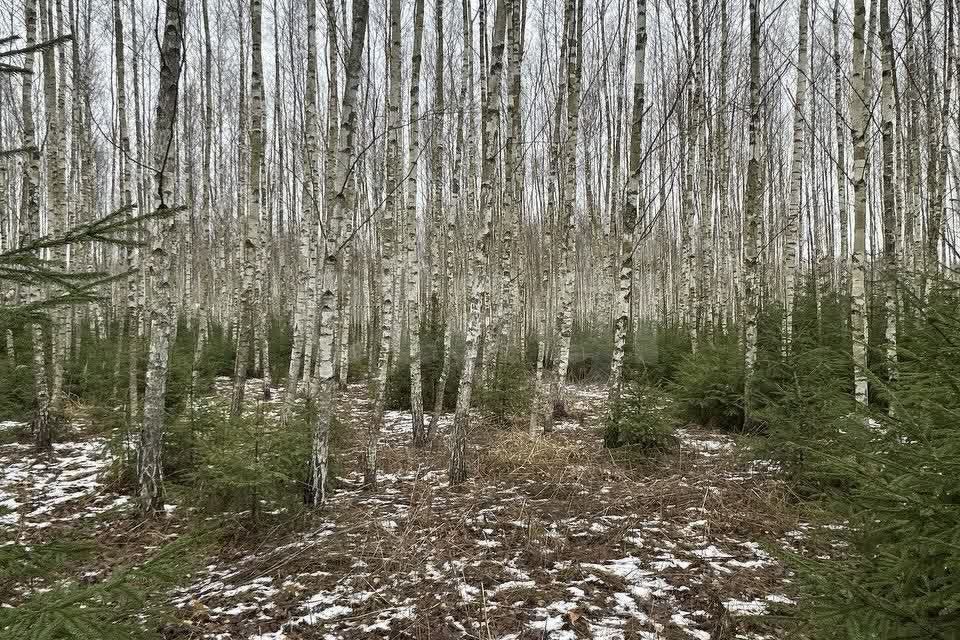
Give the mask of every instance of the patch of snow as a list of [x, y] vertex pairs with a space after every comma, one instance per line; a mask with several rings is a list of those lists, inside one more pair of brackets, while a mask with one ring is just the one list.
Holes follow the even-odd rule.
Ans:
[[723, 602], [723, 605], [728, 612], [735, 615], [762, 615], [766, 613], [767, 607], [766, 603], [760, 600], [752, 601], [745, 601], [732, 599]]

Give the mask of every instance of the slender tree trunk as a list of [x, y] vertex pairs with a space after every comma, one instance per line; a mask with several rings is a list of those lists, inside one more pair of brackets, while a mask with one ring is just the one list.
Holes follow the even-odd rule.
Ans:
[[[204, 68], [203, 81], [204, 103], [204, 124], [202, 158], [203, 183], [202, 188], [201, 231], [195, 241], [200, 241], [205, 251], [209, 252], [211, 248], [208, 237], [213, 197], [212, 178], [213, 114], [212, 79], [213, 67], [212, 45], [207, 0], [202, 0], [201, 5], [204, 40]], [[191, 394], [196, 393], [202, 359], [208, 336], [209, 321], [204, 300], [205, 293], [200, 294], [197, 315], [199, 325], [196, 342], [194, 346], [194, 355], [191, 376]], [[203, 263], [205, 273], [209, 258], [204, 258]]]
[[294, 334], [281, 418], [284, 422], [288, 420], [294, 406], [300, 379], [301, 367], [305, 379], [309, 373], [309, 365], [304, 367], [304, 350], [309, 348], [307, 340], [313, 334], [313, 314], [308, 310], [314, 306], [314, 263], [313, 256], [319, 212], [317, 208], [318, 186], [316, 171], [317, 139], [317, 85], [316, 0], [307, 0], [307, 52], [306, 81], [304, 99], [304, 133], [302, 195], [300, 203], [301, 223], [298, 246], [297, 278], [294, 323]]
[[[117, 86], [116, 91], [119, 147], [121, 170], [121, 192], [120, 203], [121, 207], [133, 207], [133, 179], [131, 167], [132, 162], [127, 115], [124, 36], [121, 6], [119, 0], [113, 0], [114, 20], [114, 49]], [[138, 304], [139, 300], [138, 291], [139, 274], [135, 271], [138, 260], [138, 248], [131, 245], [126, 248], [127, 268], [131, 272], [127, 282], [127, 320], [125, 324], [125, 339], [128, 356], [127, 376], [128, 380], [128, 406], [127, 413], [128, 425], [131, 429], [138, 417], [139, 408], [138, 357], [138, 327], [140, 323]], [[129, 229], [128, 239], [135, 240], [135, 229]], [[129, 215], [132, 219], [136, 215], [136, 208], [131, 208]]]
[[833, 9], [833, 49], [835, 86], [834, 91], [834, 107], [836, 114], [836, 125], [838, 208], [840, 243], [840, 254], [838, 268], [838, 289], [848, 296], [849, 273], [850, 269], [849, 232], [849, 213], [847, 197], [846, 143], [848, 135], [843, 113], [843, 81], [842, 60], [839, 46], [840, 16], [840, 0], [836, 0]]
[[895, 63], [891, 23], [888, 0], [880, 0], [879, 17], [882, 49], [881, 122], [883, 164], [882, 169], [883, 193], [883, 249], [885, 329], [885, 345], [888, 381], [893, 382], [897, 379], [897, 328], [898, 304], [897, 281], [898, 277], [897, 240], [897, 217], [895, 208], [894, 161], [894, 132], [895, 120], [894, 97], [894, 73]]
[[807, 56], [809, 0], [800, 0], [799, 17], [798, 56], [795, 94], [794, 99], [793, 144], [791, 155], [790, 199], [788, 205], [785, 244], [785, 292], [782, 328], [781, 354], [785, 359], [790, 353], [792, 345], [793, 321], [798, 253], [798, 246], [800, 239], [800, 198], [802, 191], [803, 161], [805, 146], [805, 108], [809, 57]]
[[751, 426], [753, 403], [753, 381], [757, 352], [757, 326], [759, 307], [759, 271], [758, 232], [762, 210], [760, 137], [761, 133], [760, 70], [760, 0], [749, 0], [750, 50], [749, 118], [748, 131], [748, 160], [744, 204], [743, 269], [745, 277], [744, 304], [744, 322], [745, 328], [744, 347], [745, 351], [744, 372], [744, 404], [745, 426]]
[[549, 321], [551, 304], [550, 287], [552, 276], [553, 226], [557, 211], [557, 195], [560, 188], [559, 176], [561, 169], [563, 128], [568, 75], [563, 66], [569, 55], [569, 33], [573, 26], [571, 0], [564, 2], [563, 32], [558, 67], [560, 67], [557, 95], [553, 117], [553, 132], [547, 151], [549, 165], [546, 190], [546, 209], [543, 222], [544, 236], [541, 271], [541, 283], [538, 351], [532, 407], [530, 434], [538, 430], [534, 423], [542, 420], [544, 432], [552, 428], [553, 408], [550, 403], [553, 399], [544, 387], [543, 380], [548, 354]]
[[254, 272], [254, 288], [251, 298], [254, 305], [249, 318], [261, 356], [260, 362], [262, 393], [263, 400], [270, 400], [271, 384], [269, 350], [269, 309], [270, 305], [267, 275], [269, 248], [267, 241], [270, 234], [270, 224], [269, 211], [264, 212], [265, 192], [263, 181], [265, 156], [264, 129], [265, 125], [262, 47], [262, 0], [251, 0], [251, 71], [250, 158], [250, 205], [248, 211], [248, 218], [255, 244], [253, 248]]
[[413, 444], [421, 447], [426, 441], [424, 420], [420, 342], [420, 292], [421, 282], [417, 246], [417, 200], [419, 141], [419, 127], [420, 109], [419, 104], [424, 12], [424, 0], [416, 0], [414, 10], [414, 40], [411, 61], [411, 80], [409, 98], [410, 119], [406, 189], [406, 212], [407, 302], [409, 341], [412, 429]]
[[643, 115], [645, 106], [646, 16], [646, 0], [636, 0], [635, 52], [632, 118], [629, 159], [630, 165], [625, 201], [622, 205], [622, 227], [617, 316], [616, 316], [608, 395], [608, 404], [611, 411], [621, 396], [622, 375], [632, 295], [632, 285], [636, 236], [636, 228], [639, 212], [640, 183], [642, 178]]
[[448, 471], [449, 480], [453, 485], [462, 482], [466, 479], [465, 449], [474, 373], [478, 350], [478, 342], [483, 312], [483, 276], [488, 266], [490, 241], [496, 192], [494, 182], [500, 147], [500, 104], [506, 19], [509, 7], [504, 0], [497, 0], [496, 4], [489, 72], [486, 76], [486, 86], [482, 115], [482, 166], [480, 192], [480, 228], [475, 241], [472, 258], [476, 282], [469, 293], [470, 300], [465, 341], [464, 366], [459, 385], [456, 410], [450, 440], [450, 453]]
[[[62, 86], [60, 92], [57, 85], [56, 52], [55, 47], [45, 47], [41, 52], [46, 128], [46, 173], [48, 220], [49, 231], [55, 235], [62, 234], [68, 227], [67, 217], [66, 174], [66, 142], [64, 134]], [[69, 317], [65, 306], [59, 305], [49, 310], [51, 345], [50, 370], [50, 416], [48, 422], [51, 438], [63, 418], [64, 388], [64, 370], [67, 357]], [[43, 40], [52, 40], [55, 36], [50, 0], [41, 0], [40, 6]], [[69, 269], [67, 247], [60, 246], [49, 250], [52, 260], [65, 269]]]
[[[925, 56], [926, 73], [927, 171], [928, 220], [925, 253], [925, 276], [926, 284], [923, 291], [924, 301], [927, 300], [931, 286], [930, 281], [937, 277], [940, 267], [940, 249], [944, 216], [943, 191], [941, 187], [941, 172], [947, 169], [941, 166], [941, 149], [947, 145], [949, 122], [936, 108], [938, 101], [933, 97], [937, 91], [937, 75], [935, 69], [935, 57], [932, 49], [935, 39], [932, 23], [935, 8], [932, 0], [923, 0], [922, 5], [924, 34], [928, 49]], [[948, 113], [951, 85], [948, 75], [944, 84], [944, 92], [943, 113]], [[952, 19], [947, 26], [948, 34], [952, 36]], [[952, 67], [947, 64], [948, 74], [952, 71]]]
[[240, 291], [239, 311], [237, 315], [238, 337], [231, 412], [234, 417], [242, 414], [249, 355], [256, 352], [256, 339], [258, 320], [256, 305], [257, 284], [260, 279], [258, 272], [260, 253], [260, 214], [262, 195], [261, 181], [263, 144], [262, 140], [263, 126], [262, 48], [261, 44], [262, 0], [250, 0], [251, 58], [250, 81], [250, 106], [249, 123], [241, 116], [241, 125], [246, 126], [249, 143], [247, 154], [240, 153], [247, 164], [240, 169], [247, 169], [246, 193], [247, 205], [242, 218], [243, 240], [239, 248], [242, 268], [242, 283]]
[[571, 263], [574, 248], [577, 162], [577, 147], [579, 126], [580, 82], [582, 71], [582, 34], [583, 0], [568, 0], [567, 9], [571, 11], [571, 27], [568, 38], [566, 67], [567, 83], [567, 122], [562, 147], [564, 165], [563, 208], [559, 259], [561, 274], [561, 280], [558, 310], [556, 318], [556, 330], [558, 337], [558, 352], [556, 369], [551, 388], [551, 406], [547, 415], [547, 429], [552, 428], [553, 407], [562, 406], [568, 369], [573, 323], [574, 272]]
[[[21, 215], [26, 217], [25, 232], [20, 244], [38, 240], [41, 234], [40, 189], [40, 170], [41, 156], [35, 140], [35, 123], [32, 84], [32, 75], [24, 74], [21, 94], [22, 146], [31, 150], [23, 154], [22, 168]], [[54, 426], [51, 422], [50, 392], [47, 374], [46, 344], [44, 326], [37, 321], [31, 325], [32, 349], [32, 367], [34, 378], [34, 414], [32, 426], [35, 445], [40, 450], [49, 449], [52, 443]], [[34, 71], [35, 56], [31, 47], [36, 43], [37, 15], [37, 0], [25, 0], [24, 10], [25, 20], [25, 47], [29, 50], [24, 56], [22, 67]], [[30, 286], [26, 297], [31, 303], [38, 304], [41, 298], [39, 286]]]
[[[447, 218], [453, 218], [456, 207], [455, 202], [451, 207], [451, 212], [445, 213], [443, 207], [443, 172], [445, 107], [444, 90], [444, 0], [437, 0], [435, 4], [435, 27], [436, 37], [434, 118], [435, 122], [434, 131], [432, 166], [433, 176], [432, 211], [436, 227], [436, 234], [433, 244], [437, 249], [434, 254], [435, 261], [432, 279], [432, 290], [434, 286], [442, 300], [435, 301], [435, 317], [443, 322], [443, 350], [440, 374], [435, 384], [434, 405], [426, 436], [428, 441], [433, 438], [442, 409], [446, 384], [449, 375], [450, 365], [451, 322], [452, 306], [450, 299], [453, 287], [452, 236], [446, 232], [450, 227], [447, 222]], [[459, 174], [456, 166], [452, 175], [454, 193], [459, 195]], [[458, 132], [457, 163], [462, 155], [462, 127]], [[466, 89], [466, 62], [462, 66], [462, 78]], [[445, 279], [442, 287], [440, 280], [442, 274]], [[461, 97], [461, 108], [466, 98]], [[470, 49], [464, 47], [465, 53]]]
[[863, 406], [868, 403], [868, 385], [866, 373], [867, 353], [865, 278], [865, 250], [867, 190], [866, 151], [866, 133], [869, 115], [865, 102], [864, 51], [865, 0], [854, 0], [853, 47], [853, 70], [849, 95], [849, 112], [853, 130], [853, 148], [854, 166], [852, 175], [854, 199], [854, 237], [851, 273], [850, 319], [856, 401]]
[[151, 238], [151, 247], [148, 265], [149, 275], [153, 284], [150, 305], [150, 335], [142, 427], [138, 466], [139, 500], [141, 510], [147, 512], [163, 510], [163, 502], [161, 452], [165, 410], [164, 406], [171, 337], [175, 321], [170, 278], [170, 244], [176, 232], [177, 217], [170, 211], [173, 194], [173, 181], [168, 177], [177, 164], [177, 154], [173, 145], [181, 64], [182, 29], [184, 14], [180, 0], [166, 0], [163, 36], [160, 54], [160, 71], [153, 139], [154, 193], [154, 208], [160, 212], [170, 212], [167, 216], [158, 220]]
[[346, 83], [343, 97], [338, 138], [338, 151], [334, 164], [333, 190], [328, 199], [329, 214], [324, 232], [323, 278], [320, 296], [320, 325], [318, 345], [318, 371], [313, 380], [311, 395], [316, 401], [312, 427], [312, 451], [310, 465], [310, 479], [306, 496], [308, 504], [319, 505], [326, 500], [326, 487], [329, 469], [329, 435], [335, 407], [334, 333], [338, 323], [337, 280], [339, 255], [340, 227], [345, 217], [353, 211], [355, 194], [351, 165], [357, 129], [356, 105], [362, 59], [369, 12], [369, 0], [354, 0], [352, 11], [352, 27], [349, 53], [346, 62]]
[[395, 271], [394, 262], [395, 218], [401, 158], [399, 151], [399, 144], [401, 100], [401, 0], [390, 0], [388, 53], [389, 85], [387, 104], [386, 187], [381, 228], [381, 334], [379, 359], [376, 377], [373, 386], [373, 403], [372, 418], [369, 425], [365, 466], [365, 485], [372, 487], [376, 485], [377, 454], [385, 404], [390, 361], [394, 338], [394, 287]]

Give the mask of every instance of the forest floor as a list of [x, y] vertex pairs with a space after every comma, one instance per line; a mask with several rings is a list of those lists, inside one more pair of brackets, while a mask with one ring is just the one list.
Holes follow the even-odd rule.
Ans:
[[[730, 435], [689, 428], [680, 431], [677, 449], [652, 461], [602, 447], [603, 387], [581, 385], [570, 387], [570, 418], [559, 421], [555, 432], [531, 441], [522, 428], [501, 428], [474, 419], [469, 442], [470, 481], [453, 488], [446, 482], [446, 415], [432, 451], [410, 448], [410, 414], [387, 412], [377, 489], [363, 489], [357, 462], [370, 412], [363, 385], [352, 385], [341, 399], [345, 438], [338, 451], [339, 485], [326, 509], [290, 525], [287, 519], [253, 534], [232, 536], [171, 598], [176, 620], [164, 628], [163, 637], [272, 640], [382, 638], [514, 640], [759, 639], [781, 637], [776, 614], [792, 608], [789, 573], [776, 558], [778, 548], [817, 556], [830, 550], [812, 548], [812, 531], [823, 526], [803, 521], [791, 507], [788, 494], [772, 469], [740, 455], [741, 443]], [[37, 457], [25, 443], [0, 444], [0, 538], [35, 543], [81, 533], [98, 539], [97, 553], [75, 578], [96, 581], [121, 559], [177, 537], [187, 526], [186, 510], [170, 506], [166, 517], [145, 523], [136, 516], [131, 500], [102, 480], [109, 463], [103, 434], [98, 435], [80, 418], [51, 457]], [[276, 414], [279, 393], [265, 413]]]

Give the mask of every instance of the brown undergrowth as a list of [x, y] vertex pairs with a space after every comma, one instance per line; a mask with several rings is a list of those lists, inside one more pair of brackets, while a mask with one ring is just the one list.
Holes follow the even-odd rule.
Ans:
[[[387, 638], [481, 638], [485, 640], [656, 638], [777, 638], [777, 624], [756, 614], [789, 605], [789, 584], [782, 565], [766, 550], [782, 541], [801, 548], [812, 525], [800, 521], [783, 486], [768, 469], [742, 458], [732, 437], [690, 428], [681, 431], [677, 449], [655, 459], [610, 453], [601, 446], [602, 388], [580, 387], [571, 392], [570, 413], [583, 417], [559, 421], [554, 432], [531, 440], [522, 424], [512, 429], [494, 428], [477, 415], [471, 419], [469, 458], [472, 479], [452, 488], [445, 479], [447, 416], [436, 441], [424, 450], [409, 446], [409, 414], [387, 412], [377, 488], [362, 487], [360, 464], [370, 407], [361, 387], [351, 387], [342, 401], [343, 445], [337, 454], [341, 474], [329, 505], [320, 511], [268, 516], [254, 533], [237, 526], [188, 584], [170, 596], [177, 622], [163, 630], [167, 638]], [[176, 533], [188, 517], [175, 511], [165, 521], [140, 525], [128, 511], [97, 516], [110, 521], [117, 551], [136, 545], [145, 532], [155, 540]]]

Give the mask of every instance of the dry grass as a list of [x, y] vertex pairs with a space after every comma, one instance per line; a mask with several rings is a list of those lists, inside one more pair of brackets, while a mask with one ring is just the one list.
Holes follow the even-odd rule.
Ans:
[[[460, 487], [446, 484], [446, 442], [442, 433], [429, 449], [414, 449], [397, 429], [385, 440], [379, 459], [383, 480], [374, 491], [360, 488], [361, 459], [369, 416], [363, 397], [352, 391], [344, 401], [344, 439], [338, 455], [344, 481], [325, 511], [283, 519], [253, 535], [231, 535], [187, 594], [174, 639], [216, 634], [236, 639], [273, 631], [306, 614], [305, 603], [318, 593], [348, 604], [350, 613], [284, 629], [287, 638], [385, 638], [437, 640], [448, 638], [496, 639], [508, 634], [544, 640], [546, 616], [558, 616], [575, 638], [592, 638], [591, 629], [611, 617], [620, 619], [622, 638], [640, 638], [660, 623], [660, 638], [690, 638], [689, 634], [670, 620], [676, 611], [705, 612], [689, 624], [716, 637], [731, 637], [743, 630], [765, 630], [760, 623], [728, 616], [722, 602], [733, 598], [747, 600], [784, 591], [782, 568], [774, 562], [748, 570], [726, 563], [756, 560], [755, 552], [740, 543], [776, 540], [798, 524], [788, 494], [778, 480], [750, 472], [724, 436], [700, 431], [657, 460], [613, 455], [602, 447], [598, 419], [602, 408], [580, 398], [575, 405], [583, 421], [561, 423], [555, 432], [531, 439], [524, 428], [499, 429], [477, 417], [472, 420], [468, 458], [473, 477]], [[647, 620], [616, 609], [636, 585], [636, 576], [624, 574], [617, 563], [627, 558], [670, 587], [664, 594], [635, 601]], [[268, 601], [255, 601], [249, 592], [224, 596], [229, 589], [261, 580], [275, 590]], [[717, 454], [705, 455], [696, 440], [723, 439]], [[135, 523], [121, 520], [123, 535], [122, 547], [136, 540]], [[219, 590], [201, 592], [206, 580], [226, 582]], [[699, 552], [713, 545], [724, 557], [702, 557]], [[365, 629], [381, 622], [390, 624], [378, 635]], [[371, 594], [358, 602], [348, 602], [349, 594]], [[237, 614], [224, 613], [251, 603], [256, 606]], [[395, 614], [406, 606], [414, 612], [408, 619]]]
[[566, 437], [556, 433], [531, 438], [527, 432], [518, 430], [502, 430], [494, 432], [486, 432], [476, 446], [477, 454], [476, 467], [478, 476], [484, 478], [498, 478], [506, 476], [534, 476], [546, 479], [562, 480], [568, 478], [572, 469], [577, 469], [590, 465], [604, 465], [599, 451], [587, 449], [582, 441]]

